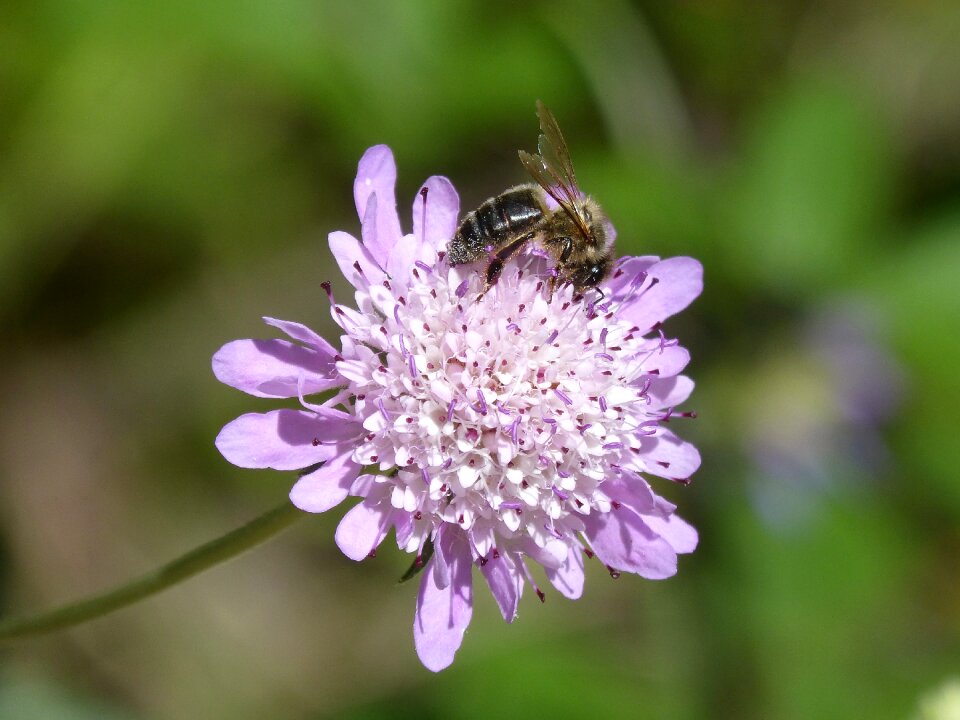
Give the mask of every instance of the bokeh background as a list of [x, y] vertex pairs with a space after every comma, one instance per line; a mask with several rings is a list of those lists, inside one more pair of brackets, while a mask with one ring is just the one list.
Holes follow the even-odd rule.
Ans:
[[386, 542], [377, 559], [358, 565], [340, 556], [331, 538], [341, 511], [310, 518], [268, 544], [154, 599], [68, 632], [0, 647], [0, 719], [39, 719], [627, 717], [632, 718], [934, 718], [960, 676], [960, 6], [951, 0], [603, 2], [245, 2], [10, 0], [0, 4], [0, 604], [3, 615], [38, 610], [114, 585], [227, 531], [284, 499], [293, 475], [234, 469], [212, 447], [219, 428], [239, 413], [275, 406], [219, 385], [209, 371], [212, 352], [232, 338], [272, 336], [260, 315], [299, 320], [335, 337], [320, 282], [338, 276], [324, 240], [331, 229], [358, 230], [351, 190], [357, 160], [368, 145], [389, 142], [400, 166], [398, 200], [405, 223], [417, 187], [431, 173], [451, 177], [466, 209], [524, 178], [515, 150], [536, 145], [535, 99], [550, 105], [564, 127], [583, 188], [602, 201], [618, 228], [620, 253], [697, 256], [707, 268], [704, 296], [669, 326], [692, 351], [697, 418], [677, 429], [701, 447], [704, 463], [690, 488], [659, 486], [701, 530], [701, 545], [670, 581], [614, 580], [594, 561], [582, 600], [524, 598], [517, 623], [506, 626], [485, 590], [455, 665], [437, 676], [419, 666], [410, 637], [416, 586], [395, 584], [409, 561]]

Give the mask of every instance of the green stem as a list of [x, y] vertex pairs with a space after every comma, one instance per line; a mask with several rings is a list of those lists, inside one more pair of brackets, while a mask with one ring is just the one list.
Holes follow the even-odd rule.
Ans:
[[72, 626], [98, 617], [148, 597], [222, 562], [230, 559], [268, 539], [283, 530], [305, 514], [286, 501], [243, 526], [205, 544], [148, 574], [107, 592], [37, 615], [0, 621], [0, 640], [41, 634]]

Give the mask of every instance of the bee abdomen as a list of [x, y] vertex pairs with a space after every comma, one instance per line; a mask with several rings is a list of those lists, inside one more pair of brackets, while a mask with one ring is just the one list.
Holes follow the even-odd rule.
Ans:
[[542, 221], [544, 213], [534, 187], [522, 186], [507, 191], [496, 197], [488, 199], [476, 210], [466, 215], [448, 246], [448, 259], [451, 265], [472, 262], [486, 257], [488, 246], [497, 247]]

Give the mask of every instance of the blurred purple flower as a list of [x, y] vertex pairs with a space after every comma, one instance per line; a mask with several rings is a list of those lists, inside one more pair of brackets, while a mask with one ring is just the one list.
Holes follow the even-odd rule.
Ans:
[[[454, 234], [459, 214], [459, 197], [447, 178], [431, 177], [414, 198], [412, 234], [402, 234], [394, 200], [395, 166], [391, 150], [377, 145], [362, 156], [354, 189], [363, 242], [342, 231], [329, 234], [330, 247], [345, 277], [355, 287], [355, 306], [335, 303], [329, 286], [333, 318], [343, 331], [340, 351], [302, 324], [264, 318], [291, 340], [239, 340], [227, 344], [213, 356], [214, 373], [223, 382], [258, 397], [299, 398], [303, 409], [244, 414], [223, 428], [215, 443], [226, 459], [244, 468], [308, 469], [291, 490], [291, 502], [308, 512], [325, 512], [352, 495], [364, 498], [344, 515], [335, 535], [345, 555], [358, 561], [372, 555], [392, 527], [400, 548], [416, 555], [416, 565], [425, 565], [416, 608], [413, 639], [424, 666], [436, 672], [450, 665], [471, 619], [473, 566], [480, 569], [507, 623], [514, 619], [525, 582], [542, 597], [525, 564], [527, 558], [542, 565], [553, 587], [568, 598], [580, 597], [584, 580], [584, 554], [596, 554], [615, 576], [622, 570], [657, 580], [677, 571], [677, 554], [695, 550], [697, 531], [674, 514], [675, 506], [654, 494], [641, 472], [685, 483], [701, 463], [698, 451], [662, 426], [693, 390], [693, 382], [681, 374], [689, 353], [659, 330], [661, 321], [686, 307], [702, 290], [702, 267], [690, 258], [622, 257], [594, 304], [573, 296], [570, 286], [558, 290], [548, 304], [544, 285], [550, 271], [544, 259], [530, 253], [505, 270], [497, 285], [478, 303], [481, 279], [475, 268], [451, 267], [443, 260], [446, 241]], [[318, 405], [305, 399], [324, 390], [334, 394]]]
[[882, 438], [882, 425], [899, 408], [904, 380], [902, 371], [877, 338], [876, 320], [867, 305], [834, 300], [813, 315], [799, 331], [798, 352], [775, 355], [753, 373], [756, 386], [747, 394], [749, 404], [763, 398], [750, 412], [744, 435], [746, 447], [756, 469], [751, 491], [759, 512], [770, 524], [783, 528], [799, 525], [827, 495], [834, 495], [880, 473], [889, 463], [889, 452]]

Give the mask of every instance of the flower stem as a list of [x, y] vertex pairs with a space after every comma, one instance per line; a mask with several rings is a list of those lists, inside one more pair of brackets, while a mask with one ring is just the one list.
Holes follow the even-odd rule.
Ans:
[[98, 595], [37, 615], [0, 621], [0, 640], [4, 640], [46, 633], [82, 623], [144, 599], [220, 563], [230, 559], [272, 537], [290, 525], [305, 514], [288, 501], [244, 525], [191, 551], [186, 554], [131, 582]]

